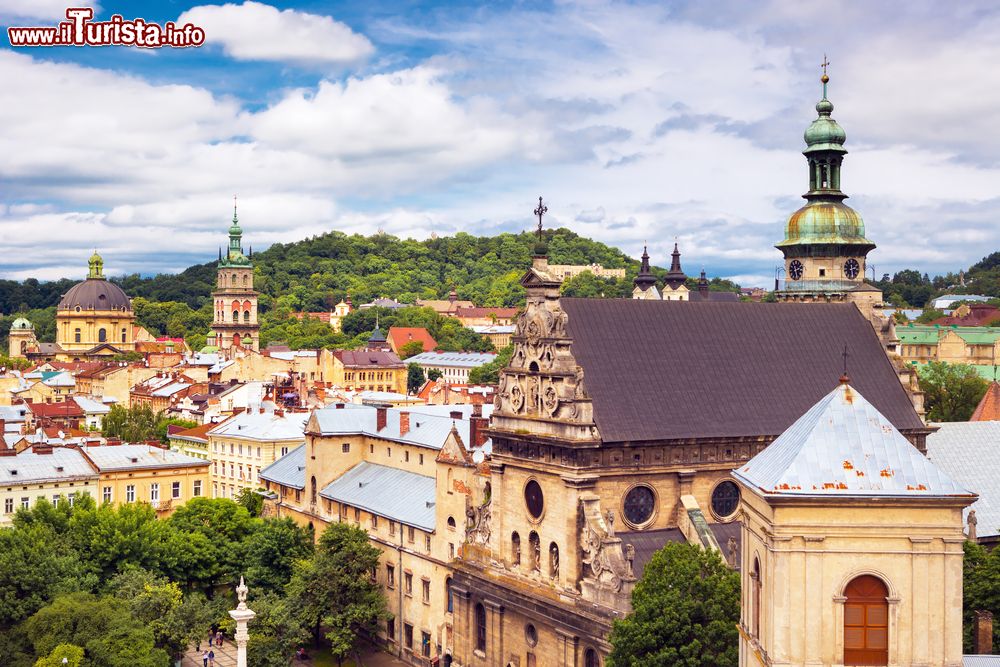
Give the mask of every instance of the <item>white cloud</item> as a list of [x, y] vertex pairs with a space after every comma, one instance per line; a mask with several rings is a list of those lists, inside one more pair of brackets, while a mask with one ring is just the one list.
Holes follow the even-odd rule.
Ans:
[[177, 20], [178, 24], [191, 23], [206, 30], [206, 45], [221, 44], [225, 52], [234, 59], [342, 65], [354, 63], [365, 59], [374, 52], [374, 47], [366, 37], [352, 31], [350, 27], [330, 17], [288, 9], [280, 10], [272, 6], [248, 0], [241, 4], [207, 5], [197, 6], [181, 14]]

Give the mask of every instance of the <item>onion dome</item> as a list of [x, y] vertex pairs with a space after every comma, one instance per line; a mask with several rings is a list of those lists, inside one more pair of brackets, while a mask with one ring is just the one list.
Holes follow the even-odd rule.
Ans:
[[874, 244], [865, 237], [865, 226], [861, 217], [856, 211], [840, 201], [822, 200], [812, 200], [790, 216], [786, 226], [786, 235], [784, 240], [778, 243], [776, 247], [804, 244], [825, 244], [854, 245], [875, 248]]
[[33, 326], [30, 321], [22, 317], [17, 317], [13, 322], [11, 326], [11, 330], [33, 330]]
[[819, 101], [816, 106], [818, 116], [806, 130], [804, 134], [804, 139], [807, 146], [806, 153], [821, 150], [843, 150], [843, 145], [846, 141], [846, 134], [842, 127], [832, 118], [833, 104], [827, 99], [824, 91], [824, 98]]

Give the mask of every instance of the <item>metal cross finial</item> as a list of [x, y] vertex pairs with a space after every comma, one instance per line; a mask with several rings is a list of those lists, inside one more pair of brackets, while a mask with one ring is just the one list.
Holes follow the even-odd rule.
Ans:
[[539, 202], [538, 207], [534, 211], [534, 215], [538, 217], [538, 228], [537, 230], [539, 241], [542, 241], [543, 223], [543, 217], [546, 212], [547, 214], [548, 208], [543, 203], [543, 198], [540, 196], [538, 200]]
[[824, 53], [824, 61], [820, 64], [823, 69], [823, 74], [826, 75], [828, 74], [827, 69], [830, 64], [832, 64], [828, 61], [826, 53], [825, 55]]
[[843, 360], [843, 374], [844, 378], [848, 378], [848, 361], [849, 357], [848, 348], [847, 344], [845, 342], [844, 349], [842, 354]]

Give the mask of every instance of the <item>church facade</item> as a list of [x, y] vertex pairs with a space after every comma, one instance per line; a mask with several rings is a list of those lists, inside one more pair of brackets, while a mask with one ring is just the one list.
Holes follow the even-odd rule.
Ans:
[[213, 292], [214, 314], [211, 330], [210, 343], [226, 352], [240, 347], [255, 351], [259, 350], [258, 292], [254, 291], [254, 277], [253, 264], [242, 248], [242, 233], [235, 207], [232, 222], [229, 231], [229, 244], [224, 257], [220, 252], [216, 288]]

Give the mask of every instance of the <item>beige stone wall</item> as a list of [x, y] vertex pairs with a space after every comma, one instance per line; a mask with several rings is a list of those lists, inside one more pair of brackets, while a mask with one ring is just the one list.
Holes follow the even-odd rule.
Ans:
[[303, 441], [298, 439], [280, 440], [259, 440], [222, 435], [209, 434], [208, 453], [211, 465], [211, 497], [235, 498], [244, 488], [256, 489], [261, 487], [259, 476], [260, 470], [271, 464], [285, 453], [301, 445]]
[[[14, 513], [23, 506], [33, 507], [38, 499], [43, 498], [51, 502], [55, 496], [68, 496], [73, 493], [78, 497], [85, 494], [95, 498], [100, 502], [100, 498], [97, 494], [97, 477], [96, 472], [92, 479], [83, 479], [68, 481], [36, 483], [18, 486], [0, 486], [0, 527], [11, 525]], [[16, 460], [11, 456], [11, 461]], [[13, 510], [8, 512], [8, 507]]]
[[[124, 351], [132, 351], [136, 348], [133, 334], [134, 314], [130, 311], [126, 312], [114, 311], [85, 311], [59, 310], [56, 314], [56, 343], [69, 353], [86, 351], [100, 344], [99, 337], [99, 330], [104, 328], [106, 337], [104, 342]], [[80, 342], [76, 342], [76, 329], [80, 329]]]
[[[207, 463], [202, 466], [189, 466], [173, 468], [137, 468], [126, 470], [101, 472], [93, 496], [100, 505], [107, 497], [106, 490], [110, 488], [110, 502], [116, 505], [138, 502], [151, 503], [160, 513], [169, 513], [188, 500], [194, 497], [208, 497], [209, 491], [209, 467]], [[158, 485], [159, 502], [152, 501], [152, 489], [154, 484]], [[179, 483], [179, 497], [173, 498], [173, 484]], [[129, 500], [129, 486], [134, 487], [134, 500]], [[200, 490], [196, 496], [196, 486], [200, 486]]]
[[855, 577], [869, 573], [882, 579], [889, 588], [889, 665], [957, 666], [961, 664], [963, 535], [960, 504], [845, 501], [801, 502], [773, 506], [744, 489], [741, 511], [744, 518], [742, 572], [751, 574], [755, 557], [760, 561], [762, 599], [760, 632], [752, 638], [752, 576], [743, 576], [741, 665], [762, 664], [754, 656], [764, 651], [773, 665], [841, 665], [843, 660], [843, 589]]

